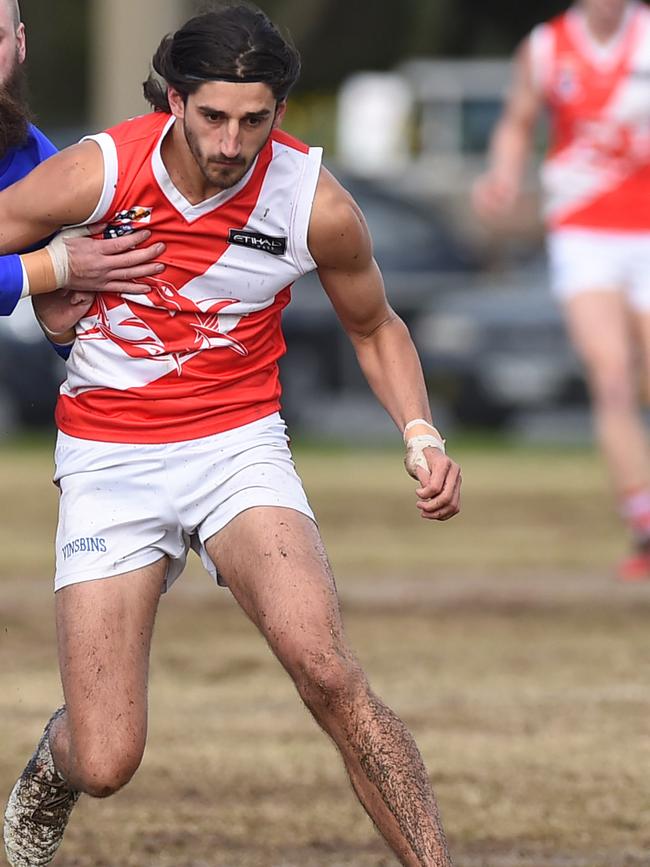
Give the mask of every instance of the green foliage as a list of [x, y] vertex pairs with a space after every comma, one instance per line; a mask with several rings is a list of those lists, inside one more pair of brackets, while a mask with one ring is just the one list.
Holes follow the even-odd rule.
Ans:
[[298, 92], [290, 100], [286, 117], [283, 126], [286, 131], [310, 145], [323, 146], [326, 158], [332, 158], [335, 152], [335, 142], [334, 131], [336, 127], [336, 96], [333, 92]]
[[[346, 0], [259, 0], [259, 5], [297, 45], [303, 57], [303, 73], [296, 92], [332, 93], [350, 72], [367, 69], [390, 69], [407, 57], [416, 55], [449, 56], [508, 55], [533, 25], [568, 7], [566, 0], [486, 0], [482, 4], [472, 0], [369, 0], [351, 3]], [[34, 109], [45, 128], [83, 125], [88, 105], [88, 32], [92, 3], [75, 0], [22, 0], [21, 8], [28, 30], [29, 71]], [[309, 97], [309, 103], [319, 107], [316, 114], [310, 106], [297, 108], [295, 114], [298, 130], [306, 139], [323, 140], [326, 133], [319, 133], [321, 109], [328, 115], [327, 98]], [[178, 0], [179, 8], [189, 15], [211, 4], [205, 0]], [[152, 13], [152, 28], [157, 25]]]
[[57, 128], [80, 123], [86, 112], [88, 76], [86, 72], [88, 64], [88, 19], [90, 3], [71, 0], [21, 0], [21, 13], [27, 29], [27, 58], [32, 108], [37, 116], [37, 122], [47, 128]]

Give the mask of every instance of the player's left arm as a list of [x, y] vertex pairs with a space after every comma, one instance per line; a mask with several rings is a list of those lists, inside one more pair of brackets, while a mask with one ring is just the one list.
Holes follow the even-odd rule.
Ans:
[[363, 215], [352, 198], [327, 171], [323, 168], [314, 201], [308, 239], [309, 248], [318, 268], [320, 280], [345, 330], [352, 342], [363, 372], [373, 391], [403, 434], [407, 449], [406, 468], [420, 482], [417, 504], [423, 517], [444, 521], [458, 512], [461, 479], [459, 466], [445, 454], [442, 437], [432, 423], [428, 398], [418, 355], [407, 328], [388, 303], [381, 274], [372, 254], [372, 244]]

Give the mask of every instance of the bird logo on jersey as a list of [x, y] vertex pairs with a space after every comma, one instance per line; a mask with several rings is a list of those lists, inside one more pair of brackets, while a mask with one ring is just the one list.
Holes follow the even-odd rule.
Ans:
[[558, 69], [554, 89], [560, 99], [566, 103], [577, 98], [580, 90], [580, 80], [576, 69], [573, 63], [566, 59]]
[[[186, 299], [170, 284], [157, 281], [158, 285], [149, 296], [138, 296], [138, 302], [143, 307], [141, 315], [131, 307], [127, 296], [109, 295], [98, 295], [96, 300], [97, 308], [93, 323], [78, 335], [80, 341], [108, 339], [130, 357], [164, 361], [172, 360], [180, 376], [184, 364], [201, 351], [216, 348], [227, 348], [245, 357], [248, 352], [241, 342], [228, 334], [240, 321], [241, 315], [228, 314], [227, 309], [238, 302], [234, 299], [216, 299], [208, 311], [202, 313]], [[191, 316], [176, 314], [191, 311]]]
[[153, 209], [151, 207], [139, 206], [133, 206], [133, 207], [119, 211], [111, 218], [103, 233], [103, 237], [108, 239], [120, 237], [134, 232], [143, 225], [150, 223]]

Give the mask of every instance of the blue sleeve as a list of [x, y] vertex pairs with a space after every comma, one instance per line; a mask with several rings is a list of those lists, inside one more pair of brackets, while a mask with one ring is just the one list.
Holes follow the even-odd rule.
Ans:
[[64, 345], [60, 345], [49, 341], [52, 347], [55, 351], [63, 360], [67, 360], [71, 353], [74, 344]]
[[11, 314], [17, 305], [21, 297], [23, 285], [23, 272], [19, 254], [9, 254], [0, 257], [0, 315], [6, 316]]
[[30, 124], [30, 131], [33, 139], [36, 145], [38, 157], [35, 162], [39, 163], [50, 157], [58, 152], [54, 144], [50, 141], [48, 137], [44, 135], [40, 129]]
[[[30, 124], [29, 137], [24, 146], [16, 150], [7, 168], [0, 178], [0, 189], [3, 189], [23, 177], [33, 168], [58, 151], [50, 140], [36, 127]], [[21, 297], [23, 284], [23, 269], [18, 254], [0, 255], [0, 316], [6, 316], [12, 313]], [[56, 352], [65, 360], [69, 356], [72, 346], [60, 346], [52, 344]], [[29, 248], [36, 249], [45, 245], [49, 238]]]

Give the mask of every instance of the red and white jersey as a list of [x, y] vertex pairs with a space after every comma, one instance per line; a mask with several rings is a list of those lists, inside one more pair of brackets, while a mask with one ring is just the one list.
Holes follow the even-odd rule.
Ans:
[[280, 389], [277, 362], [286, 349], [281, 330], [281, 312], [290, 299], [291, 283], [316, 267], [307, 247], [308, 226], [321, 163], [321, 148], [309, 148], [281, 131], [274, 131], [244, 178], [236, 185], [198, 204], [190, 204], [173, 184], [161, 157], [161, 143], [175, 121], [169, 114], [154, 113], [130, 120], [92, 138], [102, 149], [105, 171], [102, 199], [87, 223], [107, 222], [109, 236], [140, 228], [150, 228], [153, 241], [165, 242], [165, 271], [157, 278], [146, 278], [152, 290], [144, 295], [100, 294], [85, 318], [81, 320], [56, 411], [57, 426], [68, 435], [93, 440], [134, 443], [174, 442], [219, 433], [268, 415], [279, 408]]
[[529, 45], [533, 78], [549, 108], [551, 124], [551, 146], [542, 170], [546, 216], [551, 227], [575, 226], [623, 231], [646, 231], [650, 229], [650, 29], [650, 10], [640, 2], [629, 2], [618, 32], [606, 43], [600, 43], [590, 34], [583, 13], [576, 7], [533, 30]]

